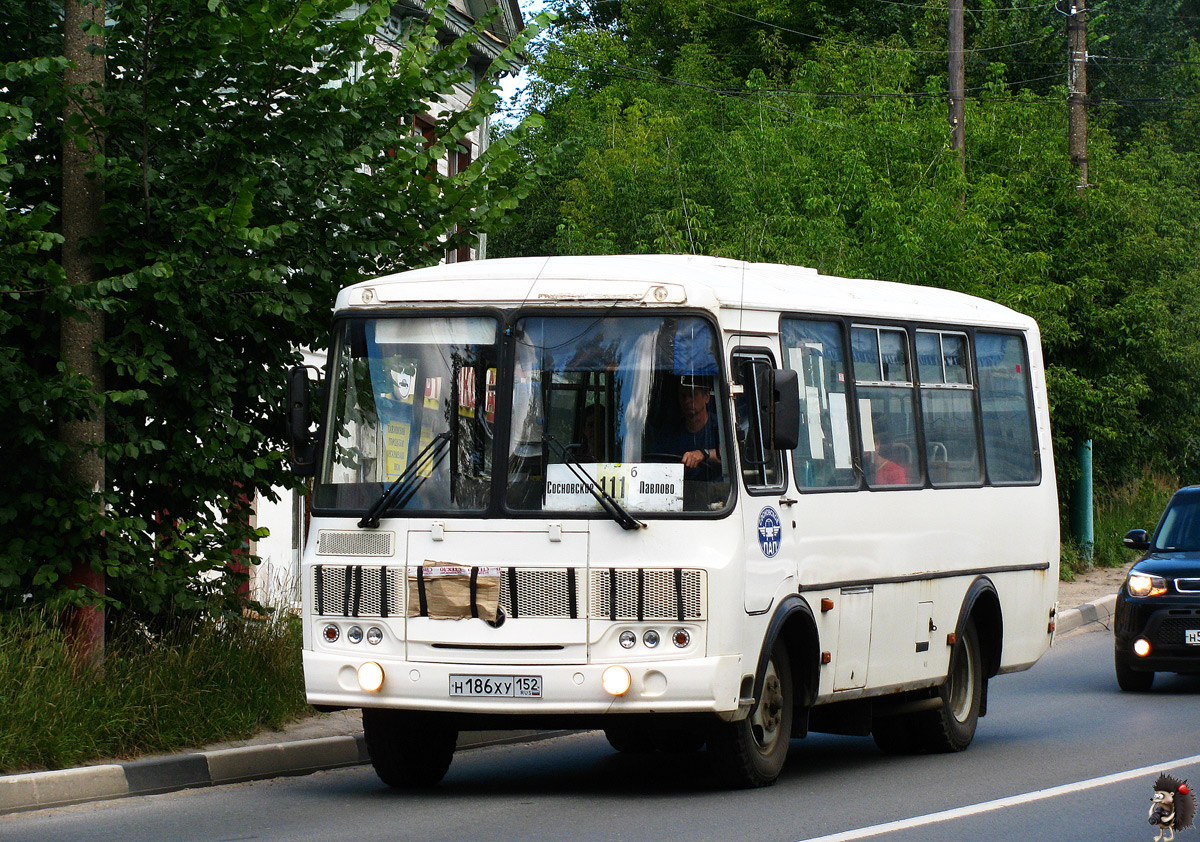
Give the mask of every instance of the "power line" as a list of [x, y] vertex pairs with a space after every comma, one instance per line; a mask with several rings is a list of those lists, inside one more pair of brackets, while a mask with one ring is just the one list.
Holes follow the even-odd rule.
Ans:
[[[704, 91], [715, 95], [737, 100], [745, 103], [833, 129], [868, 138], [891, 145], [940, 156], [957, 154], [947, 147], [938, 149], [914, 144], [799, 113], [788, 108], [749, 98], [742, 92], [726, 91], [697, 83], [689, 82], [638, 68], [634, 68], [611, 60], [613, 66], [638, 76], [621, 77], [639, 80], [649, 77], [665, 83]], [[967, 157], [966, 162], [983, 167], [1027, 175], [1031, 173], [1027, 170], [1002, 164], [998, 164]], [[1044, 175], [1047, 181], [1071, 183], [1075, 180]], [[564, 49], [582, 59], [589, 58], [575, 51]], [[577, 72], [583, 68], [553, 68]]]
[[[843, 41], [800, 31], [755, 18], [709, 2], [701, 0], [702, 4], [719, 10], [736, 17], [764, 26], [817, 41], [840, 46], [884, 52], [893, 52], [940, 55], [946, 54], [946, 50], [921, 50], [909, 48], [896, 48]], [[964, 50], [963, 53], [985, 53], [1043, 41], [1045, 39], [1040, 38], [989, 47]]]

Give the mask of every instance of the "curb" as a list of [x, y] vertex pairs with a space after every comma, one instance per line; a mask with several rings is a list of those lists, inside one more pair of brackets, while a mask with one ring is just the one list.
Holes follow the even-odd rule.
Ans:
[[1111, 622], [1115, 609], [1116, 595], [1112, 594], [1072, 609], [1058, 610], [1056, 617], [1055, 638], [1060, 637], [1093, 624], [1099, 624], [1106, 628], [1111, 628]]
[[[208, 751], [113, 764], [0, 776], [0, 815], [140, 795], [148, 795], [269, 778], [306, 775], [319, 771], [366, 764], [369, 760], [363, 734], [356, 734]], [[458, 744], [459, 751], [487, 746], [547, 739], [569, 733], [565, 731], [505, 731], [501, 732], [462, 732]]]
[[[0, 815], [140, 795], [147, 795], [277, 777], [306, 775], [314, 772], [370, 763], [362, 733], [216, 750], [120, 763], [60, 770], [0, 776]], [[1075, 608], [1060, 610], [1056, 617], [1055, 639], [1096, 624], [1110, 627], [1117, 596], [1111, 595]], [[500, 732], [462, 732], [457, 750], [553, 738], [569, 731], [504, 731]]]

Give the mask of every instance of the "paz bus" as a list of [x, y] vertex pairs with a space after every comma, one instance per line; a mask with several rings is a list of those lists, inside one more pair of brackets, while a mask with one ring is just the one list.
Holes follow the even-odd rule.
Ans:
[[987, 707], [989, 678], [1031, 667], [1052, 643], [1058, 576], [1058, 509], [1039, 333], [1035, 321], [996, 303], [941, 289], [823, 275], [812, 269], [705, 257], [658, 255], [501, 259], [436, 266], [357, 283], [337, 295], [320, 418], [310, 432], [309, 379], [303, 367], [289, 375], [289, 430], [297, 471], [312, 475], [311, 524], [302, 563], [303, 659], [307, 699], [321, 708], [361, 708], [367, 752], [381, 780], [395, 787], [431, 785], [446, 775], [460, 729], [602, 729], [615, 751], [708, 752], [714, 772], [731, 787], [768, 786], [781, 774], [790, 741], [811, 731], [871, 736], [884, 753], [951, 752], [967, 748]]

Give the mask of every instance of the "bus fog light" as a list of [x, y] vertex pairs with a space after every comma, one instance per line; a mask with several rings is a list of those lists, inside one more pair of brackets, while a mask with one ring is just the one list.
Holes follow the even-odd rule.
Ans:
[[369, 644], [376, 645], [382, 641], [383, 637], [383, 633], [381, 629], [377, 627], [372, 627], [367, 632], [367, 640]]
[[637, 639], [635, 633], [629, 630], [625, 630], [620, 634], [619, 641], [621, 646], [626, 649], [632, 648], [635, 644]]
[[602, 686], [607, 693], [614, 696], [622, 696], [631, 688], [631, 675], [624, 666], [614, 665], [605, 669], [602, 675]]
[[681, 628], [675, 630], [672, 634], [672, 640], [675, 646], [679, 648], [685, 648], [691, 643], [691, 636], [688, 630]]
[[340, 632], [339, 627], [331, 623], [324, 626], [322, 632], [322, 636], [326, 643], [334, 643], [340, 638]]
[[643, 636], [643, 641], [644, 645], [650, 648], [656, 647], [660, 642], [660, 636], [658, 632], [654, 630], [647, 630]]
[[1151, 647], [1149, 641], [1144, 638], [1138, 638], [1133, 645], [1133, 652], [1140, 657], [1145, 657], [1150, 653]]
[[358, 667], [357, 673], [359, 685], [363, 690], [370, 692], [376, 692], [382, 687], [384, 679], [384, 672], [382, 668], [379, 664], [372, 662], [367, 662]]
[[350, 643], [355, 644], [360, 643], [363, 639], [364, 634], [362, 628], [357, 626], [352, 626], [347, 632], [347, 638]]

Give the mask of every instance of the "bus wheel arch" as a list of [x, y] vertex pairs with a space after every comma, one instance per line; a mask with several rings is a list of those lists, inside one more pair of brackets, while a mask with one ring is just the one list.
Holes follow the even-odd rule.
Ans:
[[998, 592], [988, 576], [980, 576], [973, 581], [964, 598], [954, 632], [961, 637], [968, 621], [972, 621], [977, 635], [983, 672], [983, 681], [980, 717], [985, 716], [987, 711], [987, 680], [999, 674], [1003, 645], [1003, 617]]
[[816, 678], [819, 662], [816, 656], [816, 632], [811, 610], [803, 600], [793, 594], [783, 601], [771, 618], [756, 667], [752, 692], [753, 702], [748, 716], [738, 721], [715, 723], [706, 741], [718, 777], [728, 786], [742, 788], [769, 786], [777, 779], [786, 760], [790, 739], [807, 732], [807, 710], [816, 694]]
[[819, 641], [815, 619], [811, 608], [802, 597], [792, 594], [783, 600], [773, 615], [764, 639], [755, 673], [754, 698], [759, 698], [768, 660], [777, 642], [782, 642], [788, 654], [794, 683], [796, 707], [811, 707], [818, 693], [820, 668]]

